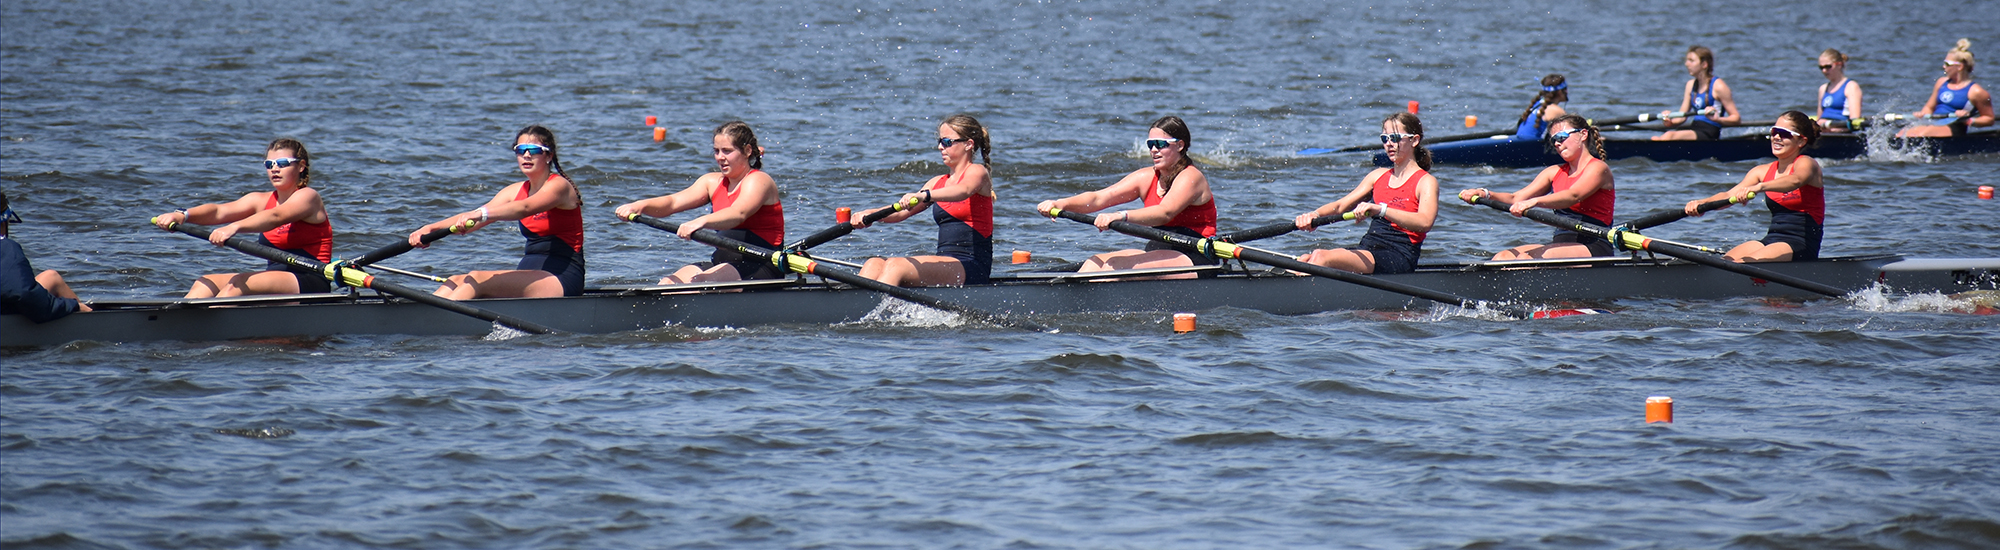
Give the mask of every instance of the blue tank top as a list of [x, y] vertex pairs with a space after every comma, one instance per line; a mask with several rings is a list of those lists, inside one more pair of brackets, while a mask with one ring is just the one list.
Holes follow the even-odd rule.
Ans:
[[[1959, 110], [1967, 109], [1969, 105], [1970, 88], [1977, 82], [1969, 81], [1964, 87], [1955, 90], [1951, 88], [1949, 83], [1939, 87], [1936, 98], [1937, 105], [1933, 112], [1934, 115], [1948, 115]], [[1954, 118], [1941, 120], [1936, 123], [1942, 125], [1954, 124], [1959, 121]]]
[[[1718, 77], [1711, 76], [1705, 92], [1696, 93], [1695, 90], [1690, 90], [1689, 106], [1691, 111], [1699, 111], [1706, 108], [1717, 106], [1714, 94], [1714, 86]], [[1689, 118], [1692, 121], [1719, 127], [1722, 126], [1704, 115], [1696, 115]], [[1731, 113], [1723, 111], [1718, 111], [1717, 116], [1727, 116]]]
[[1851, 79], [1844, 79], [1836, 85], [1829, 87], [1827, 92], [1820, 97], [1820, 110], [1819, 117], [1823, 120], [1838, 122], [1846, 122], [1850, 118], [1844, 113], [1845, 101], [1845, 88]]
[[1543, 100], [1538, 98], [1536, 102], [1525, 119], [1520, 122], [1515, 135], [1515, 139], [1528, 140], [1540, 140], [1546, 129], [1544, 121], [1542, 120]]

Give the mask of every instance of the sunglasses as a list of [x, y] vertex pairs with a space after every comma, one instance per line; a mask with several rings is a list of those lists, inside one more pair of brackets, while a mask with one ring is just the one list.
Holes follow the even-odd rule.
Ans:
[[0, 223], [23, 223], [23, 221], [13, 209], [10, 207], [5, 210], [0, 212]]
[[1962, 63], [1957, 61], [1951, 60], [1943, 62], [1943, 67], [1946, 68], [1962, 65]]
[[263, 162], [264, 166], [267, 170], [272, 169], [284, 168], [289, 167], [295, 164], [303, 164], [298, 158], [280, 158], [278, 159], [270, 159]]
[[956, 139], [940, 137], [938, 140], [938, 144], [939, 148], [949, 148], [954, 144], [960, 142], [967, 142], [972, 141], [971, 138], [962, 138]]
[[1770, 127], [1770, 134], [1773, 139], [1780, 139], [1791, 140], [1801, 138], [1800, 134], [1784, 127], [1776, 126]]
[[537, 156], [547, 154], [553, 152], [552, 148], [537, 144], [520, 144], [513, 147], [512, 150], [516, 156]]
[[1570, 129], [1552, 133], [1549, 137], [1549, 141], [1552, 145], [1561, 143], [1565, 141], [1573, 135], [1582, 131], [1579, 129]]
[[1144, 143], [1149, 150], [1162, 150], [1168, 148], [1172, 144], [1181, 141], [1175, 138], [1155, 139], [1147, 139]]
[[1385, 133], [1379, 135], [1381, 142], [1385, 144], [1394, 141], [1400, 141], [1419, 136], [1421, 134], [1399, 133]]
[[1818, 66], [1819, 70], [1824, 71], [1830, 70], [1834, 65], [1828, 64], [1822, 64]]

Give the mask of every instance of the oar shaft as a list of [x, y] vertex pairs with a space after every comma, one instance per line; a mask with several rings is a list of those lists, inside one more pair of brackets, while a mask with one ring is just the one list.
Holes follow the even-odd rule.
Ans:
[[[546, 326], [479, 308], [378, 279], [357, 270], [344, 269], [248, 240], [239, 236], [225, 241], [224, 245], [250, 255], [308, 270], [331, 280], [362, 288], [368, 288], [423, 304], [536, 334], [550, 334], [558, 332]], [[173, 224], [172, 230], [205, 240], [209, 238], [212, 228], [183, 224]]]
[[[850, 222], [842, 222], [808, 236], [793, 244], [782, 247], [788, 251], [797, 252], [804, 251], [839, 238], [851, 233], [856, 227]], [[863, 217], [863, 225], [871, 225], [878, 222], [882, 219], [913, 206], [918, 203], [913, 201], [908, 203], [897, 203], [875, 211]]]
[[[1636, 233], [1612, 230], [1608, 228], [1562, 216], [1546, 209], [1531, 208], [1521, 213], [1523, 217], [1551, 226], [1596, 236], [1629, 249], [1651, 251], [1696, 263], [1834, 297], [1845, 296], [1846, 290], [1753, 266], [1734, 262], [1682, 246], [1654, 240]], [[1511, 205], [1489, 197], [1478, 197], [1477, 203], [1497, 210], [1508, 211]]]
[[[1267, 225], [1225, 235], [1217, 236], [1215, 240], [1228, 242], [1243, 243], [1286, 234], [1298, 230], [1297, 224], [1290, 222], [1284, 222]], [[1351, 212], [1343, 214], [1320, 216], [1311, 220], [1310, 225], [1315, 228], [1339, 221], [1352, 220], [1354, 216]]]
[[[369, 252], [346, 262], [354, 266], [366, 266], [408, 252], [415, 248], [405, 239]], [[464, 226], [453, 226], [434, 230], [420, 238], [423, 243], [428, 244], [473, 226], [474, 222], [469, 221]]]
[[[1533, 312], [1524, 308], [1509, 306], [1504, 307], [1443, 292], [1386, 280], [1380, 278], [1302, 262], [1294, 258], [1212, 239], [1196, 238], [1121, 220], [1111, 222], [1110, 229], [1133, 236], [1188, 247], [1219, 258], [1234, 258], [1391, 292], [1471, 309], [1486, 307], [1497, 307], [1512, 316], [1523, 318], [1533, 317]], [[1090, 215], [1075, 212], [1056, 210], [1053, 215], [1093, 226], [1096, 220]]]
[[[1683, 208], [1674, 210], [1665, 210], [1625, 223], [1622, 227], [1629, 230], [1642, 230], [1674, 222], [1688, 217]], [[1749, 196], [1740, 197], [1732, 197], [1706, 202], [1698, 206], [1697, 210], [1704, 213], [1749, 200]]]
[[[1046, 328], [1030, 323], [1005, 319], [978, 309], [946, 301], [908, 289], [884, 283], [826, 265], [804, 255], [772, 251], [738, 240], [728, 238], [713, 230], [701, 229], [693, 232], [689, 238], [707, 245], [749, 256], [761, 258], [787, 271], [815, 275], [925, 306], [952, 312], [983, 321], [1041, 332], [1050, 332]], [[672, 233], [679, 233], [679, 224], [633, 213], [627, 220]]]

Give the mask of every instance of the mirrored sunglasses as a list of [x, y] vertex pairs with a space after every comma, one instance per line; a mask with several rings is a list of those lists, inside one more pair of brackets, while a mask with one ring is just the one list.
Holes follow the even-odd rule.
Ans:
[[302, 164], [300, 160], [295, 158], [280, 158], [278, 159], [269, 159], [264, 161], [264, 166], [267, 170], [272, 169], [285, 168], [297, 164]]
[[1385, 144], [1394, 141], [1400, 141], [1419, 136], [1419, 134], [1403, 133], [1385, 133], [1379, 135], [1381, 142]]
[[1798, 133], [1786, 128], [1779, 126], [1772, 126], [1770, 129], [1770, 135], [1775, 139], [1783, 139], [1788, 140], [1797, 139], [1801, 137]]
[[949, 148], [954, 144], [960, 142], [966, 142], [973, 141], [969, 138], [959, 138], [957, 139], [940, 137], [938, 140], [938, 144], [939, 148]]
[[512, 150], [516, 156], [537, 156], [547, 154], [552, 152], [552, 148], [537, 144], [520, 144], [513, 147]]
[[1555, 144], [1563, 142], [1573, 135], [1581, 131], [1578, 129], [1569, 129], [1553, 133], [1549, 137], [1549, 141], [1551, 144]]
[[1181, 140], [1173, 138], [1167, 138], [1163, 139], [1156, 138], [1152, 139], [1147, 139], [1144, 143], [1149, 150], [1162, 150]]

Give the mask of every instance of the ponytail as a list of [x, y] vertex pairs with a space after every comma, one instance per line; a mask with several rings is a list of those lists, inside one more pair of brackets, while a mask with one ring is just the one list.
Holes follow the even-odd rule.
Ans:
[[1421, 137], [1425, 134], [1420, 120], [1416, 115], [1406, 112], [1398, 112], [1387, 117], [1382, 121], [1385, 125], [1392, 121], [1399, 123], [1405, 133], [1415, 134], [1420, 137], [1418, 143], [1412, 152], [1414, 160], [1420, 168], [1426, 171], [1432, 170], [1432, 154], [1422, 143]]
[[1551, 122], [1550, 127], [1552, 131], [1554, 126], [1567, 124], [1572, 128], [1586, 131], [1586, 149], [1592, 156], [1602, 160], [1606, 158], [1604, 147], [1604, 140], [1599, 130], [1582, 116], [1574, 114], [1567, 114]]
[[748, 157], [750, 166], [755, 169], [762, 169], [763, 167], [761, 159], [763, 152], [750, 126], [744, 122], [739, 120], [725, 123], [719, 126], [712, 133], [717, 136], [728, 136], [732, 144], [740, 150]]
[[292, 155], [301, 164], [299, 187], [304, 188], [309, 187], [311, 183], [311, 157], [304, 144], [297, 139], [289, 138], [276, 138], [267, 145], [266, 153], [282, 149], [292, 151]]
[[981, 154], [981, 163], [990, 166], [990, 137], [986, 128], [970, 115], [961, 113], [953, 115], [944, 120], [942, 124], [950, 127], [962, 138], [972, 140], [975, 148]]
[[1558, 74], [1550, 74], [1541, 79], [1541, 90], [1532, 104], [1525, 110], [1517, 121], [1516, 126], [1527, 123], [1530, 117], [1539, 117], [1546, 106], [1567, 101], [1567, 86], [1565, 76]]

